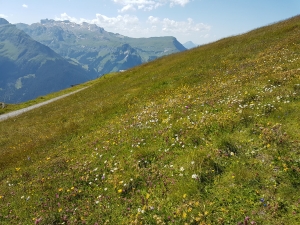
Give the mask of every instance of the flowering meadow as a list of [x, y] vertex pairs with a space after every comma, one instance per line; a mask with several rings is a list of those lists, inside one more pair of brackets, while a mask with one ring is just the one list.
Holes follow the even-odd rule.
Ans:
[[0, 224], [200, 224], [298, 224], [300, 219], [300, 16], [257, 29], [245, 34], [228, 38], [184, 52], [167, 56], [119, 74], [108, 74], [92, 82], [89, 88], [53, 103], [0, 123]]

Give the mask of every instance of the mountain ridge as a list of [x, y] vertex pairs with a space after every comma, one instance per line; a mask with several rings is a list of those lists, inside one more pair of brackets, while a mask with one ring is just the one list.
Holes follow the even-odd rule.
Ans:
[[71, 84], [85, 82], [91, 79], [88, 75], [87, 71], [76, 65], [72, 64], [56, 53], [48, 47], [40, 43], [35, 41], [27, 34], [24, 31], [17, 29], [15, 25], [9, 24], [7, 20], [4, 24], [0, 25], [0, 89], [0, 100], [9, 103], [15, 103], [29, 100], [37, 97], [43, 95], [69, 87]]
[[[176, 38], [172, 37], [131, 38], [121, 35], [122, 34], [108, 32], [94, 24], [84, 23], [78, 24], [67, 20], [63, 21], [59, 21], [44, 19], [39, 23], [35, 23], [31, 25], [23, 24], [15, 24], [18, 28], [23, 30], [36, 40], [48, 46], [65, 58], [69, 58], [81, 64], [84, 68], [88, 68], [95, 71], [100, 74], [111, 72], [115, 72], [119, 70], [129, 69], [128, 65], [137, 65], [135, 56], [139, 57], [138, 62], [144, 63], [165, 55], [174, 53], [186, 50], [186, 48], [178, 42]], [[131, 48], [136, 50], [132, 58], [129, 52], [126, 61], [125, 57], [114, 63], [111, 58], [111, 54], [116, 55], [120, 47], [125, 44], [130, 45]], [[104, 67], [108, 60], [112, 65], [108, 66], [110, 69]]]
[[186, 42], [182, 45], [186, 48], [189, 49], [197, 47], [198, 45], [192, 42], [193, 41], [189, 41], [187, 42]]

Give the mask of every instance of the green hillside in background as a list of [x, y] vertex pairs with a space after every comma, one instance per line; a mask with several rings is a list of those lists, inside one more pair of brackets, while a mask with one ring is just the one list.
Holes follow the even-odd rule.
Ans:
[[72, 85], [89, 81], [98, 76], [94, 72], [90, 72], [75, 64], [65, 59], [46, 46], [34, 40], [23, 31], [17, 28], [4, 19], [0, 18], [0, 101], [7, 103], [16, 103], [28, 101], [47, 94], [68, 88]]
[[183, 52], [170, 55], [117, 74], [108, 74], [90, 83], [90, 87], [73, 95], [6, 121], [0, 122], [0, 224], [237, 224], [297, 224], [300, 220], [300, 131], [300, 62], [300, 15], [288, 20], [257, 29], [245, 34], [227, 38]]

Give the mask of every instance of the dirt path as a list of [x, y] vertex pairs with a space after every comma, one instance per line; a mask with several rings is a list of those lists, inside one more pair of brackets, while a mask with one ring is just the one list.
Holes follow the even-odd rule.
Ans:
[[11, 112], [4, 114], [0, 115], [0, 121], [3, 121], [10, 118], [15, 117], [23, 113], [27, 112], [31, 110], [42, 106], [50, 103], [68, 96], [74, 94], [87, 88], [89, 87], [85, 87], [80, 89], [69, 93], [52, 99], [48, 100], [44, 102], [39, 103], [25, 108]]

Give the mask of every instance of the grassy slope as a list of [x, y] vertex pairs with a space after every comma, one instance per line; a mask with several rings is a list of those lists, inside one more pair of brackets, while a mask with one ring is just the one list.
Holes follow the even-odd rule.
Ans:
[[41, 96], [35, 99], [17, 104], [6, 104], [4, 108], [0, 108], [0, 115], [3, 114], [28, 107], [54, 98], [77, 90], [87, 86], [89, 86], [98, 81], [95, 80], [93, 80], [82, 84], [76, 85], [72, 87], [56, 92], [50, 94], [45, 96]]
[[99, 79], [88, 89], [59, 101], [0, 124], [0, 224], [96, 224], [213, 224], [236, 224], [248, 217], [253, 224], [296, 224], [300, 219], [299, 198], [300, 194], [299, 119], [300, 70], [299, 65], [300, 39], [300, 16], [238, 36], [229, 38], [185, 52], [169, 56], [116, 75], [107, 75]]

